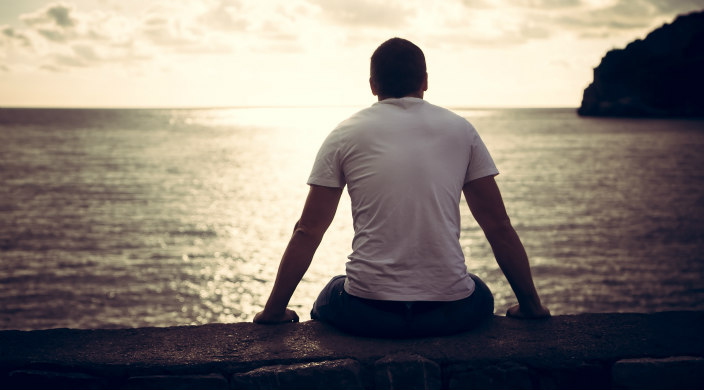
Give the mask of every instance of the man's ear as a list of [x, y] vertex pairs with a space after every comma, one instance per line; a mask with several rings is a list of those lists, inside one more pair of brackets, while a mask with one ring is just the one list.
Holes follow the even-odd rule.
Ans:
[[371, 77], [370, 76], [369, 81], [371, 91], [374, 96], [378, 96], [378, 90], [376, 86], [376, 85]]
[[423, 92], [427, 91], [428, 87], [428, 74], [426, 71], [425, 76], [422, 85], [422, 90]]

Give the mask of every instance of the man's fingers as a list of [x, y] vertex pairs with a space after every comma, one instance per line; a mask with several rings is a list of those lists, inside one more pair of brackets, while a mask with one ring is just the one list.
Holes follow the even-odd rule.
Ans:
[[520, 305], [514, 305], [507, 310], [506, 315], [508, 317], [523, 319], [537, 319], [548, 318], [551, 316], [550, 311], [546, 308], [541, 306], [540, 311], [536, 312], [532, 312], [526, 313], [521, 309]]
[[288, 309], [287, 310], [287, 316], [289, 319], [285, 322], [299, 322], [299, 317], [295, 311]]
[[291, 322], [299, 322], [299, 317], [295, 311], [289, 309], [285, 309], [287, 310], [281, 314], [272, 315], [264, 311], [256, 314], [253, 320], [253, 322], [261, 324], [273, 324]]
[[506, 315], [508, 317], [520, 318], [524, 318], [524, 316], [520, 309], [519, 305], [514, 305], [507, 310]]

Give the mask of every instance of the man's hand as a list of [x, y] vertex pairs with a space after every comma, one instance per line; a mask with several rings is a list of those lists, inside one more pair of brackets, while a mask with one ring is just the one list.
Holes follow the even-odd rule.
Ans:
[[521, 319], [540, 319], [547, 318], [551, 316], [550, 311], [545, 307], [541, 305], [539, 308], [531, 309], [527, 309], [519, 305], [518, 303], [507, 310], [506, 316]]
[[254, 323], [263, 324], [272, 324], [292, 322], [298, 322], [299, 318], [296, 312], [290, 309], [286, 309], [283, 313], [270, 314], [265, 310], [256, 314], [253, 320]]

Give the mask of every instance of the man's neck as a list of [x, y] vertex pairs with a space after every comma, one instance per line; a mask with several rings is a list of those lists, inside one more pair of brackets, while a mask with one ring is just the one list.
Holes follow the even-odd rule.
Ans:
[[[400, 98], [408, 97], [411, 97], [423, 99], [423, 91], [421, 91], [419, 92], [413, 93], [406, 95]], [[378, 96], [378, 101], [380, 101], [391, 98], [395, 98], [394, 97], [388, 96]]]

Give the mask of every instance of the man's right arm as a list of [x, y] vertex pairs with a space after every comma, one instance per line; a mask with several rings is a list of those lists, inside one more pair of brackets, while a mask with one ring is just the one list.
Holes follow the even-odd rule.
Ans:
[[298, 316], [294, 311], [287, 309], [290, 298], [310, 265], [316, 250], [334, 217], [343, 189], [311, 185], [303, 210], [302, 215], [296, 225], [292, 236], [281, 260], [274, 285], [263, 311], [255, 315], [254, 323], [274, 323], [294, 321], [298, 321]]
[[484, 232], [491, 246], [497, 262], [512, 288], [518, 300], [519, 304], [510, 308], [507, 313], [508, 316], [523, 318], [542, 318], [551, 316], [549, 310], [542, 305], [534, 285], [526, 252], [520, 240], [509, 219], [498, 187], [492, 175], [469, 182], [462, 188], [469, 207], [474, 217]]

